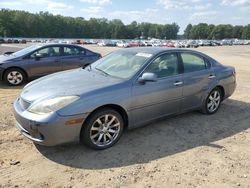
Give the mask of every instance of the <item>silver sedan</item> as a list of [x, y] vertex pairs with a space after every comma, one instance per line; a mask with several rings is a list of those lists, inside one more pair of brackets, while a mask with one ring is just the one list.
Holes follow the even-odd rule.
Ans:
[[214, 114], [219, 108], [222, 101], [232, 95], [236, 86], [235, 69], [221, 64], [212, 58], [202, 53], [190, 50], [178, 49], [153, 48], [148, 47], [146, 48], [137, 48], [123, 49], [112, 53], [95, 62], [84, 69], [82, 68], [53, 74], [34, 81], [25, 86], [22, 92], [14, 103], [14, 110], [18, 128], [22, 134], [34, 142], [40, 144], [50, 146], [68, 142], [79, 141], [92, 148], [97, 149], [104, 149], [112, 146], [119, 140], [125, 128], [134, 128], [151, 122], [162, 117], [194, 110], [199, 110], [203, 113], [208, 114]]

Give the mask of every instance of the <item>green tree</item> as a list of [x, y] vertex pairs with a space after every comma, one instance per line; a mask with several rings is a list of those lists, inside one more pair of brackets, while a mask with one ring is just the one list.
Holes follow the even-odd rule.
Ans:
[[245, 39], [250, 39], [250, 24], [246, 26], [245, 26], [242, 33], [242, 38]]
[[193, 26], [191, 25], [193, 24], [188, 24], [185, 30], [184, 31], [184, 36], [186, 39], [190, 39], [191, 31]]

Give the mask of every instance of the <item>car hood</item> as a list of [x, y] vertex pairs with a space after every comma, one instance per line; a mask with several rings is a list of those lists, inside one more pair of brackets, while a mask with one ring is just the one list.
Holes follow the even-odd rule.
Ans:
[[32, 82], [25, 86], [21, 94], [22, 99], [27, 101], [32, 102], [38, 99], [40, 100], [57, 96], [72, 95], [78, 95], [80, 96], [89, 92], [109, 86], [113, 85], [122, 81], [122, 80], [118, 79], [108, 76], [106, 76], [101, 73], [94, 71], [90, 71], [82, 69], [75, 69], [73, 70], [65, 71], [49, 75], [36, 80]]
[[12, 55], [0, 55], [0, 63], [5, 63], [10, 60], [11, 60], [18, 58]]

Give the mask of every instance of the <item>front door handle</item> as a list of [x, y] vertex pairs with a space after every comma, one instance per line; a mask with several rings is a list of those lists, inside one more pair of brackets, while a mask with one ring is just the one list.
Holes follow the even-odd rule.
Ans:
[[184, 83], [181, 81], [177, 81], [173, 84], [176, 86], [182, 85]]
[[212, 79], [216, 77], [217, 76], [213, 75], [211, 75], [207, 78]]

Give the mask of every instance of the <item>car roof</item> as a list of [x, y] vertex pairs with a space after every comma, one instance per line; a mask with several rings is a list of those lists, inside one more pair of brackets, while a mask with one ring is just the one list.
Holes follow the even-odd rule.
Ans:
[[73, 44], [69, 44], [59, 43], [38, 43], [35, 45], [43, 47], [48, 46], [70, 46], [81, 47], [83, 46]]
[[192, 52], [201, 54], [200, 52], [188, 49], [175, 48], [171, 48], [157, 47], [135, 47], [131, 48], [127, 48], [122, 50], [133, 52], [136, 53], [147, 53], [155, 55], [163, 52], [180, 52], [178, 51], [187, 52]]

